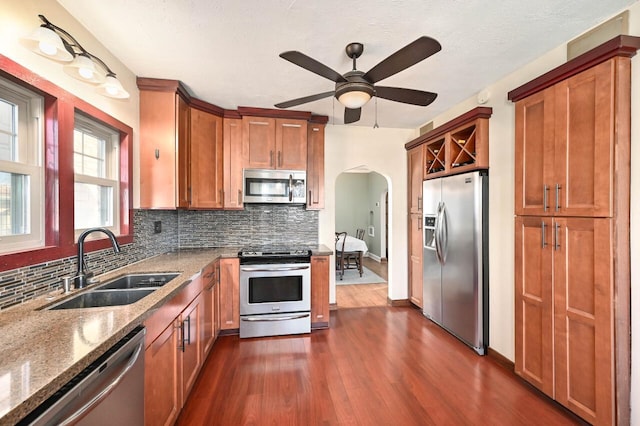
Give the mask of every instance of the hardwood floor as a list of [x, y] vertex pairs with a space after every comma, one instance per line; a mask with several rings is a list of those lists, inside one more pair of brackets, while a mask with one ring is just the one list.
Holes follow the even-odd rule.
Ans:
[[513, 374], [487, 357], [481, 357], [410, 307], [373, 307], [369, 308], [336, 310], [331, 313], [331, 329], [315, 331], [309, 335], [247, 339], [231, 336], [220, 337], [207, 360], [178, 421], [178, 425], [510, 425], [560, 425], [581, 423], [556, 404], [541, 396]]
[[[336, 304], [338, 309], [367, 307], [378, 306], [387, 306], [388, 287], [386, 283], [376, 283], [374, 284], [336, 285]], [[381, 263], [365, 257], [363, 259], [363, 265], [384, 279], [388, 281], [388, 274], [387, 263]]]

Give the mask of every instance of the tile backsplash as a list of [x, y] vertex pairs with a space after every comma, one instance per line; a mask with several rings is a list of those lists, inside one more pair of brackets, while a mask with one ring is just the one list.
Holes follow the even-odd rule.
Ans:
[[[318, 244], [318, 211], [308, 211], [302, 206], [270, 205], [247, 205], [243, 211], [195, 211], [139, 210], [134, 211], [134, 243], [123, 245], [121, 253], [115, 254], [109, 249], [88, 253], [86, 259], [89, 269], [97, 275], [155, 255], [180, 248], [209, 247], [235, 247], [274, 244], [301, 245]], [[7, 271], [0, 272], [0, 310], [5, 309], [61, 287], [61, 277], [73, 275], [77, 268], [75, 256]], [[162, 233], [154, 233], [154, 224], [157, 220], [161, 222]]]

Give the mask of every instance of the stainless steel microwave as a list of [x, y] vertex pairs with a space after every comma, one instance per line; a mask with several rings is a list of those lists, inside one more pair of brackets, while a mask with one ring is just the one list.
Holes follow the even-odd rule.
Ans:
[[250, 169], [244, 169], [243, 178], [244, 195], [243, 198], [243, 203], [273, 203], [296, 204], [306, 204], [306, 171], [292, 170]]

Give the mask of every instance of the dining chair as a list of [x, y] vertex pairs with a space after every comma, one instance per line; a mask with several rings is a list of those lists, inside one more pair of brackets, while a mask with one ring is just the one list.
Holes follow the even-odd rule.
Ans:
[[356, 238], [363, 240], [364, 238], [365, 230], [361, 228], [358, 228], [356, 231]]
[[340, 280], [343, 279], [345, 269], [357, 269], [361, 277], [363, 273], [361, 260], [362, 256], [362, 252], [345, 251], [344, 248], [347, 238], [347, 232], [336, 233], [336, 270], [339, 271]]

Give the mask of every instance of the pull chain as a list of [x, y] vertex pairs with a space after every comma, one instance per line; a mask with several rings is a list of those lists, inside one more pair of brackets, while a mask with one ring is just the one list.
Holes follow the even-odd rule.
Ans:
[[379, 128], [379, 126], [377, 120], [377, 95], [376, 97], [374, 92], [375, 100], [375, 122], [373, 128], [375, 129]]

